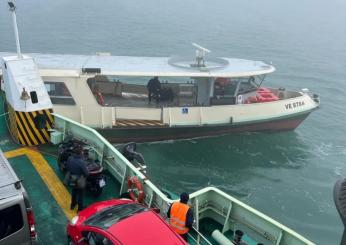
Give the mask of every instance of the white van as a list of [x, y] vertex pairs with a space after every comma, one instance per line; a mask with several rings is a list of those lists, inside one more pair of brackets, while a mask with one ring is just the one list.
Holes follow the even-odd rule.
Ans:
[[35, 229], [35, 223], [32, 209], [26, 191], [1, 150], [0, 151], [0, 245], [8, 245], [12, 244], [19, 245], [29, 245], [36, 244], [37, 236]]

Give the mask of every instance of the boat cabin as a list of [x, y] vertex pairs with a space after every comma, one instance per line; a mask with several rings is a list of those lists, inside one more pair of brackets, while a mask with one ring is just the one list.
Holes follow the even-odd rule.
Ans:
[[[251, 77], [231, 78], [218, 77], [216, 78], [184, 78], [160, 78], [161, 86], [158, 102], [156, 106], [160, 105], [169, 107], [180, 106], [202, 106], [225, 105], [231, 105], [245, 103], [246, 99], [256, 94], [264, 78], [252, 76]], [[127, 106], [151, 106], [147, 103], [139, 103], [148, 100], [148, 89], [145, 83], [146, 79], [126, 78], [116, 77], [110, 78], [106, 76], [96, 76], [87, 80], [88, 84], [98, 102], [102, 102], [97, 95], [101, 94], [104, 98], [103, 106], [114, 106], [118, 105]], [[130, 81], [137, 81], [137, 84]], [[275, 90], [275, 94], [279, 94]], [[279, 96], [283, 97], [283, 93]]]
[[[232, 105], [238, 103], [243, 103], [247, 97], [254, 95], [259, 88], [261, 83], [260, 78], [255, 77], [237, 78], [207, 78], [161, 77], [159, 78], [161, 86], [157, 94], [157, 103], [153, 102], [156, 98], [153, 99], [152, 103], [148, 103], [148, 93], [147, 82], [152, 78], [120, 77], [110, 77], [101, 75], [97, 75], [87, 80], [87, 83], [98, 103], [103, 106], [122, 106], [137, 107], [135, 106], [151, 107], [166, 106], [164, 107], [191, 106]], [[68, 91], [64, 90], [66, 95]]]

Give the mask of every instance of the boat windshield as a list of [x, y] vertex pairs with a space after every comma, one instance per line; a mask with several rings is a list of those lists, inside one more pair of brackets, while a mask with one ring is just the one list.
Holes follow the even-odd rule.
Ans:
[[254, 77], [249, 77], [251, 78], [244, 78], [239, 80], [239, 84], [237, 94], [242, 94], [252, 92], [257, 90], [259, 86], [255, 81], [255, 79]]
[[107, 229], [109, 228], [113, 225], [126, 218], [138, 213], [144, 212], [149, 210], [143, 206], [139, 204], [132, 203], [130, 204], [126, 204], [114, 206], [104, 209], [100, 212], [97, 213], [86, 220], [85, 224], [87, 225], [94, 226], [98, 227], [102, 229]]

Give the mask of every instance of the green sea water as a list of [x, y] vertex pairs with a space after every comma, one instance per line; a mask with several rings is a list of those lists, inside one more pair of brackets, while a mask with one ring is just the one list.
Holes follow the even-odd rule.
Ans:
[[[345, 127], [346, 83], [346, 0], [298, 0], [287, 1], [277, 0], [213, 0], [167, 0], [89, 1], [17, 0], [17, 15], [23, 52], [91, 54], [97, 52], [109, 52], [114, 55], [163, 56], [194, 53], [190, 42], [196, 42], [211, 50], [214, 56], [234, 57], [272, 62], [278, 71], [266, 78], [265, 85], [298, 89], [307, 88], [321, 96], [321, 108], [312, 113], [296, 131], [271, 134], [263, 133], [247, 133], [200, 139], [141, 144], [137, 147], [146, 158], [149, 176], [155, 183], [175, 192], [187, 191], [191, 192], [209, 185], [216, 186], [277, 220], [319, 244], [339, 244], [343, 227], [333, 204], [333, 186], [336, 180], [346, 176], [346, 131]], [[15, 51], [11, 18], [6, 1], [0, 1], [0, 51]]]

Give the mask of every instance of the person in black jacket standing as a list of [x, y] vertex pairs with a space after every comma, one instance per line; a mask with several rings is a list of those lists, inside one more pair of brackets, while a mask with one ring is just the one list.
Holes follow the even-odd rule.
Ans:
[[161, 87], [161, 84], [157, 76], [153, 77], [155, 78], [150, 79], [147, 85], [148, 93], [148, 99], [149, 103], [151, 102], [151, 98], [154, 97], [156, 101], [156, 105], [157, 104], [159, 103]]
[[86, 163], [83, 156], [82, 148], [78, 147], [77, 148], [74, 154], [68, 158], [67, 163], [67, 169], [70, 175], [69, 178], [69, 186], [72, 186], [72, 195], [70, 208], [71, 210], [75, 208], [76, 204], [78, 204], [78, 212], [82, 210], [84, 208], [83, 203], [83, 199], [84, 191], [86, 183], [86, 179], [89, 174], [89, 172], [86, 166]]

